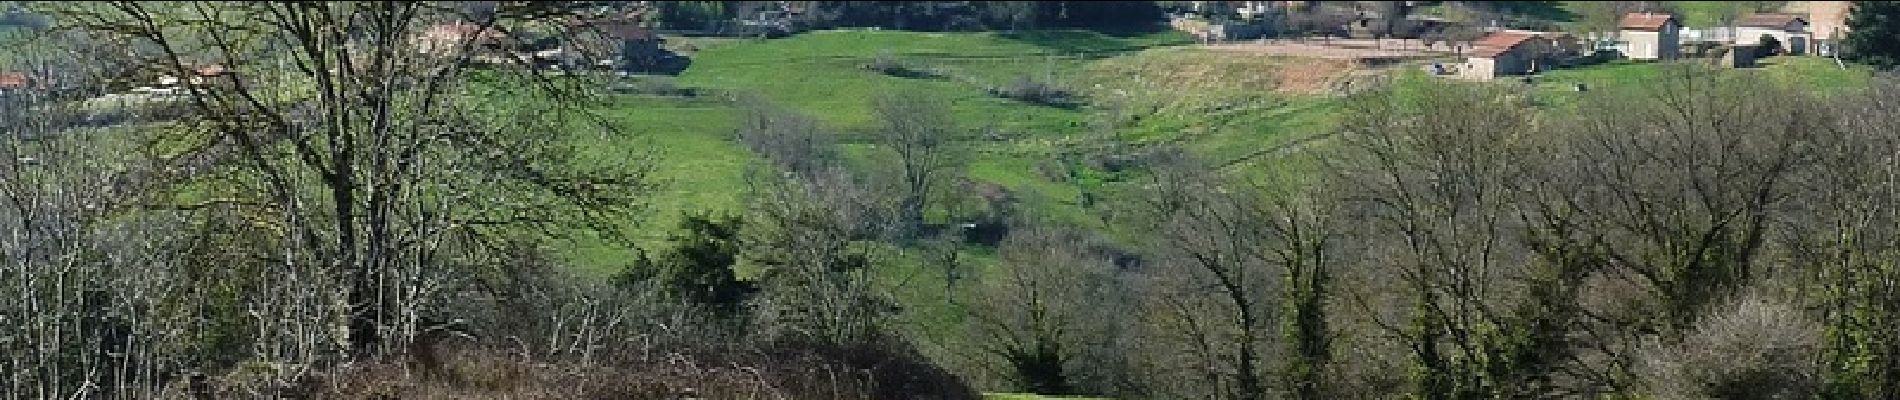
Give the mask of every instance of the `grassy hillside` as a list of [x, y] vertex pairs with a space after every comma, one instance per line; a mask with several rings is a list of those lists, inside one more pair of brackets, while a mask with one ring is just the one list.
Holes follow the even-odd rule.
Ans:
[[[1037, 169], [1050, 168], [1059, 154], [1084, 147], [1092, 135], [1112, 128], [1118, 140], [1148, 144], [1176, 143], [1225, 163], [1247, 163], [1294, 138], [1322, 132], [1330, 102], [1322, 94], [1338, 73], [1349, 70], [1333, 62], [1215, 53], [1171, 46], [1190, 42], [1176, 32], [1124, 35], [1077, 31], [1054, 31], [1019, 33], [928, 33], [856, 30], [815, 32], [777, 40], [684, 40], [673, 45], [690, 49], [693, 65], [671, 83], [712, 94], [695, 98], [628, 96], [602, 108], [641, 138], [597, 143], [601, 147], [651, 149], [663, 183], [646, 221], [628, 221], [628, 230], [646, 246], [658, 246], [681, 212], [736, 211], [744, 188], [742, 170], [754, 158], [731, 139], [736, 109], [726, 95], [753, 93], [815, 117], [838, 135], [847, 153], [862, 159], [880, 153], [865, 143], [873, 125], [868, 101], [877, 95], [901, 92], [924, 93], [946, 99], [963, 129], [989, 129], [999, 134], [974, 144], [977, 153], [966, 172], [973, 179], [1000, 184], [1012, 190], [1029, 212], [1087, 226], [1100, 226], [1099, 213], [1080, 204], [1084, 191], [1107, 197], [1117, 190], [1113, 174], [1084, 172], [1078, 180], [1066, 182], [1048, 180]], [[1027, 76], [1072, 88], [1086, 97], [1090, 104], [1072, 108], [1044, 106], [990, 96], [985, 89]], [[592, 242], [573, 249], [569, 255], [587, 269], [607, 274], [626, 262], [626, 249]], [[916, 78], [892, 77], [860, 67], [879, 57], [893, 59], [936, 76]]]
[[[1568, 27], [1582, 23], [1594, 17], [1589, 14], [1594, 11], [1590, 3], [1599, 3], [1590, 1], [1511, 1], [1502, 3], [1498, 9], [1512, 14], [1551, 22], [1560, 27]], [[1733, 1], [1664, 1], [1665, 8], [1675, 11], [1685, 26], [1693, 28], [1701, 28], [1718, 25], [1724, 15], [1739, 15], [1752, 11], [1751, 5]], [[1444, 16], [1450, 14], [1444, 5], [1435, 5], [1422, 8], [1418, 11], [1424, 15]]]
[[[1571, 103], [1578, 96], [1574, 88], [1578, 83], [1593, 89], [1608, 89], [1643, 86], [1658, 79], [1666, 64], [1625, 60], [1579, 68], [1563, 69], [1548, 72], [1535, 77], [1539, 103], [1548, 106], [1563, 106]], [[1865, 86], [1874, 73], [1870, 67], [1853, 64], [1837, 65], [1832, 59], [1816, 57], [1772, 57], [1761, 60], [1757, 67], [1751, 68], [1722, 70], [1723, 73], [1752, 75], [1768, 80], [1778, 81], [1824, 93], [1835, 92]]]
[[[1099, 218], [1107, 212], [1081, 203], [1084, 193], [1106, 199], [1136, 187], [1124, 174], [1081, 167], [1075, 180], [1048, 179], [1038, 170], [1103, 140], [1145, 145], [1176, 144], [1214, 160], [1229, 174], [1260, 179], [1310, 176], [1321, 164], [1302, 150], [1329, 143], [1321, 139], [1338, 116], [1339, 99], [1332, 91], [1342, 79], [1362, 73], [1349, 63], [1205, 51], [1174, 45], [1185, 42], [1176, 34], [1117, 36], [1080, 32], [1054, 32], [1022, 35], [872, 31], [830, 31], [773, 40], [689, 40], [693, 65], [680, 77], [657, 79], [703, 92], [699, 97], [621, 96], [601, 109], [638, 136], [588, 143], [603, 152], [641, 150], [652, 156], [661, 185], [644, 219], [624, 224], [644, 248], [661, 246], [681, 212], [738, 211], [746, 189], [743, 172], [756, 158], [731, 139], [737, 110], [729, 96], [749, 92], [815, 117], [838, 135], [847, 156], [861, 164], [882, 153], [866, 140], [874, 126], [868, 100], [883, 93], [920, 92], [947, 100], [963, 129], [993, 128], [1001, 134], [974, 143], [977, 153], [965, 173], [973, 179], [1000, 184], [1017, 193], [1024, 213], [1063, 220], [1126, 239]], [[910, 337], [921, 340], [924, 352], [946, 362], [961, 362], [951, 337], [967, 323], [954, 297], [974, 296], [968, 287], [946, 288], [941, 272], [927, 266], [918, 250], [891, 248], [885, 277], [907, 310], [902, 317]], [[1556, 71], [1537, 77], [1538, 101], [1559, 107], [1575, 95], [1575, 82], [1598, 88], [1641, 85], [1659, 76], [1662, 64], [1618, 62], [1590, 67]], [[1869, 76], [1865, 68], [1840, 69], [1826, 59], [1786, 57], [1766, 60], [1761, 68], [1731, 71], [1788, 80], [1822, 90], [1858, 86]], [[1075, 108], [1051, 107], [992, 97], [984, 89], [1023, 76], [1054, 81], [1081, 93], [1089, 103]], [[614, 272], [629, 262], [629, 249], [594, 241], [567, 250], [578, 266], [602, 274]], [[934, 77], [892, 77], [860, 67], [881, 56], [933, 73]], [[980, 279], [997, 257], [990, 249], [969, 246], [958, 255], [966, 270]], [[1400, 81], [1434, 79], [1413, 71], [1399, 75]], [[1037, 399], [999, 393], [995, 399]]]
[[[1313, 164], [1281, 157], [1289, 149], [1326, 131], [1335, 115], [1332, 87], [1355, 68], [1336, 61], [1296, 59], [1195, 50], [1178, 45], [1190, 42], [1178, 32], [1120, 36], [1066, 30], [1017, 34], [868, 31], [828, 31], [772, 40], [682, 40], [672, 44], [688, 51], [694, 63], [680, 77], [658, 79], [706, 93], [692, 98], [625, 95], [601, 109], [637, 136], [586, 144], [604, 152], [634, 149], [650, 152], [661, 184], [644, 218], [623, 224], [642, 248], [662, 247], [681, 213], [739, 211], [745, 190], [744, 170], [758, 159], [731, 139], [738, 110], [729, 96], [752, 93], [814, 117], [837, 135], [845, 154], [859, 164], [882, 153], [866, 142], [874, 125], [868, 100], [885, 93], [923, 93], [947, 100], [961, 128], [993, 130], [999, 134], [978, 141], [966, 174], [973, 179], [1002, 185], [1014, 193], [1024, 214], [1061, 220], [1129, 241], [1101, 219], [1107, 212], [1083, 203], [1084, 194], [1107, 200], [1134, 188], [1126, 173], [1098, 170], [1072, 156], [1107, 140], [1142, 145], [1176, 144], [1221, 163], [1230, 173], [1260, 178], [1309, 172]], [[967, 362], [955, 340], [967, 322], [957, 299], [974, 297], [970, 283], [947, 288], [942, 272], [923, 263], [925, 255], [914, 249], [889, 249], [884, 278], [905, 306], [903, 327], [933, 358], [947, 362]], [[991, 96], [985, 89], [1025, 77], [1058, 83], [1082, 95], [1088, 104], [1070, 108], [1044, 106]], [[632, 250], [600, 241], [584, 241], [565, 251], [577, 266], [602, 276], [628, 264]], [[993, 249], [971, 246], [959, 250], [959, 262], [979, 280], [996, 261]], [[892, 77], [860, 67], [882, 56], [934, 74], [919, 78]], [[1047, 169], [1077, 168], [1074, 180], [1049, 179]], [[998, 394], [996, 399], [1035, 399], [1040, 397]]]

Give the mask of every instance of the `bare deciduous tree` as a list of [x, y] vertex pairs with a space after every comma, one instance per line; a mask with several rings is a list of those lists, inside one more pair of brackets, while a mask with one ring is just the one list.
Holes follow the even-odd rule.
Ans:
[[1830, 128], [1819, 132], [1817, 168], [1803, 171], [1795, 180], [1801, 201], [1792, 202], [1794, 216], [1785, 237], [1793, 244], [1794, 271], [1815, 282], [1819, 292], [1808, 294], [1819, 300], [1827, 328], [1824, 354], [1826, 363], [1825, 396], [1877, 398], [1900, 396], [1900, 340], [1887, 333], [1900, 330], [1900, 274], [1900, 155], [1894, 151], [1900, 144], [1900, 81], [1889, 75], [1873, 81], [1867, 92], [1829, 99], [1830, 108], [1841, 112]]
[[[576, 224], [593, 227], [633, 205], [644, 187], [639, 166], [616, 165], [597, 167], [571, 161], [570, 120], [587, 120], [571, 100], [583, 94], [579, 80], [555, 81], [533, 71], [506, 67], [493, 69], [504, 84], [471, 83], [473, 61], [486, 60], [509, 64], [516, 31], [531, 22], [561, 22], [584, 18], [571, 3], [498, 3], [492, 13], [465, 15], [436, 3], [257, 3], [185, 2], [163, 5], [136, 1], [95, 5], [58, 5], [53, 10], [65, 27], [135, 45], [149, 68], [192, 81], [183, 88], [195, 113], [187, 122], [192, 131], [209, 133], [193, 152], [229, 152], [262, 191], [233, 194], [248, 211], [264, 215], [283, 232], [283, 264], [323, 267], [322, 279], [303, 284], [328, 285], [346, 301], [349, 346], [355, 353], [382, 352], [413, 334], [426, 302], [457, 255], [494, 242], [493, 234], [526, 226], [552, 233]], [[441, 32], [453, 32], [450, 45], [425, 43]]]
[[747, 96], [740, 100], [740, 126], [736, 134], [739, 140], [755, 153], [774, 162], [782, 171], [813, 180], [814, 175], [831, 171], [836, 160], [829, 133], [822, 130], [817, 121], [810, 117], [772, 103], [763, 97]]
[[1019, 391], [1047, 394], [1075, 394], [1113, 390], [1111, 378], [1101, 373], [1111, 372], [1117, 360], [1103, 360], [1101, 347], [1113, 345], [1123, 315], [1128, 311], [1124, 298], [1127, 288], [1120, 284], [1109, 258], [1085, 246], [1091, 241], [1068, 229], [1044, 225], [1014, 228], [1000, 248], [998, 271], [984, 286], [973, 310], [978, 346], [994, 357], [983, 364], [1006, 370], [994, 372], [1015, 382]]
[[906, 93], [878, 97], [872, 101], [873, 116], [881, 123], [876, 134], [877, 142], [895, 153], [898, 184], [899, 219], [902, 237], [912, 237], [923, 229], [925, 210], [946, 183], [950, 175], [956, 174], [963, 161], [962, 147], [964, 133], [958, 126], [944, 101], [924, 94]]
[[1749, 294], [1715, 308], [1699, 320], [1680, 341], [1669, 343], [1651, 343], [1642, 356], [1643, 362], [1640, 366], [1648, 393], [1663, 398], [1779, 399], [1788, 398], [1811, 398], [1820, 393], [1821, 383], [1820, 369], [1822, 340], [1821, 324], [1802, 312], [1797, 304], [1756, 294]]
[[158, 212], [124, 215], [120, 212], [137, 205], [153, 181], [155, 162], [140, 146], [137, 132], [84, 128], [57, 116], [84, 112], [69, 102], [76, 94], [56, 90], [13, 94], [0, 107], [9, 115], [26, 117], [0, 119], [0, 173], [0, 294], [0, 369], [0, 398], [155, 397], [173, 375], [179, 374], [202, 335], [218, 322], [177, 311], [211, 305], [206, 295], [215, 279], [186, 273], [187, 262], [172, 253], [187, 249], [189, 239], [175, 233], [189, 229], [180, 213]]
[[876, 240], [887, 235], [889, 214], [876, 195], [838, 168], [807, 179], [752, 175], [753, 192], [745, 218], [748, 227], [742, 236], [745, 262], [762, 270], [761, 280], [766, 290], [760, 321], [768, 329], [798, 337], [841, 343], [858, 343], [878, 339], [892, 311], [886, 286], [879, 280], [884, 254]]
[[1347, 197], [1356, 200], [1364, 231], [1354, 239], [1368, 241], [1368, 267], [1382, 265], [1392, 269], [1368, 269], [1365, 274], [1389, 274], [1397, 278], [1395, 293], [1368, 293], [1405, 312], [1372, 316], [1410, 349], [1416, 369], [1414, 391], [1428, 398], [1452, 398], [1509, 393], [1529, 393], [1541, 389], [1503, 375], [1510, 371], [1486, 363], [1510, 350], [1499, 339], [1514, 328], [1506, 313], [1521, 295], [1526, 255], [1509, 233], [1513, 225], [1511, 184], [1521, 172], [1515, 154], [1532, 129], [1529, 114], [1516, 105], [1516, 95], [1491, 88], [1426, 83], [1426, 88], [1414, 87], [1369, 91], [1351, 104], [1342, 127], [1349, 157], [1337, 167], [1345, 174]]

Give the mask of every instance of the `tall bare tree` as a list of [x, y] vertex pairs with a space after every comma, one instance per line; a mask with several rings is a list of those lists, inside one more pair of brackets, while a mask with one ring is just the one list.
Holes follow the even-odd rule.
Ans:
[[1120, 285], [1110, 258], [1086, 246], [1093, 241], [1069, 230], [1047, 224], [1014, 228], [999, 249], [1000, 262], [995, 279], [985, 282], [973, 313], [979, 346], [995, 358], [985, 364], [1008, 369], [999, 373], [1015, 382], [1019, 391], [1047, 394], [1100, 393], [1114, 388], [1098, 371], [1112, 369], [1116, 361], [1100, 359], [1100, 348], [1112, 345], [1122, 315], [1129, 311], [1125, 298], [1127, 288]]
[[142, 147], [146, 135], [130, 130], [86, 126], [88, 110], [78, 101], [83, 93], [40, 87], [9, 91], [0, 101], [0, 167], [0, 294], [0, 370], [0, 398], [155, 397], [169, 377], [180, 373], [189, 353], [220, 328], [203, 315], [175, 312], [210, 307], [217, 280], [192, 273], [189, 263], [174, 253], [189, 251], [190, 225], [181, 213], [161, 210], [129, 213], [158, 182], [154, 177], [164, 165]]
[[[259, 191], [224, 193], [279, 226], [285, 247], [279, 263], [320, 266], [348, 308], [348, 346], [358, 353], [383, 351], [413, 334], [433, 282], [466, 249], [497, 243], [496, 236], [521, 231], [560, 232], [560, 227], [610, 219], [633, 204], [644, 186], [639, 166], [575, 162], [570, 133], [607, 128], [572, 121], [590, 121], [573, 100], [584, 94], [580, 80], [554, 81], [535, 71], [514, 67], [518, 31], [537, 21], [555, 27], [586, 18], [573, 3], [498, 3], [491, 12], [475, 15], [442, 3], [401, 2], [273, 3], [194, 2], [100, 4], [56, 4], [48, 7], [64, 27], [128, 45], [151, 71], [188, 78], [185, 89], [193, 114], [178, 135], [202, 134], [190, 152], [228, 152]], [[479, 74], [502, 81], [474, 82], [477, 60], [501, 63]]]
[[762, 321], [769, 332], [801, 339], [812, 339], [838, 343], [862, 343], [880, 339], [890, 315], [889, 288], [881, 279], [886, 255], [877, 240], [886, 237], [890, 231], [888, 205], [880, 204], [882, 198], [841, 169], [836, 168], [807, 179], [752, 173], [752, 193], [745, 218], [747, 228], [742, 237], [744, 262], [760, 270], [765, 290]]
[[1705, 304], [1764, 274], [1766, 244], [1784, 208], [1794, 194], [1792, 178], [1815, 162], [1816, 133], [1826, 130], [1827, 118], [1814, 109], [1782, 106], [1784, 99], [1806, 99], [1805, 93], [1782, 85], [1729, 75], [1713, 74], [1694, 66], [1680, 66], [1668, 70], [1655, 84], [1628, 93], [1593, 96], [1587, 103], [1587, 122], [1577, 122], [1569, 133], [1569, 152], [1554, 155], [1568, 169], [1551, 172], [1552, 178], [1575, 183], [1571, 190], [1553, 189], [1571, 196], [1570, 212], [1601, 240], [1600, 256], [1610, 267], [1631, 274], [1658, 292], [1657, 327], [1665, 330], [1689, 324]]
[[1364, 273], [1396, 276], [1392, 293], [1371, 293], [1408, 312], [1373, 316], [1410, 350], [1416, 370], [1414, 391], [1425, 398], [1468, 398], [1535, 389], [1500, 375], [1509, 369], [1493, 364], [1508, 349], [1501, 340], [1512, 328], [1505, 312], [1520, 295], [1525, 254], [1509, 233], [1513, 225], [1510, 183], [1521, 173], [1516, 155], [1532, 127], [1528, 112], [1518, 105], [1519, 95], [1487, 87], [1449, 85], [1429, 82], [1423, 87], [1384, 88], [1363, 93], [1349, 105], [1342, 131], [1349, 155], [1338, 167], [1343, 173], [1348, 198], [1357, 200], [1363, 231], [1355, 239], [1369, 242], [1367, 266], [1384, 265], [1392, 268], [1368, 270]]
[[1794, 246], [1794, 268], [1815, 281], [1820, 293], [1813, 293], [1824, 311], [1826, 329], [1824, 395], [1845, 398], [1879, 398], [1900, 395], [1900, 340], [1881, 332], [1895, 332], [1900, 323], [1900, 255], [1900, 187], [1900, 156], [1893, 151], [1900, 146], [1900, 118], [1895, 115], [1900, 106], [1900, 82], [1891, 76], [1876, 79], [1866, 92], [1830, 99], [1831, 109], [1840, 112], [1834, 124], [1820, 134], [1818, 167], [1802, 173], [1795, 181], [1799, 192], [1788, 238]]
[[882, 96], [874, 99], [872, 105], [873, 116], [880, 122], [876, 138], [877, 142], [895, 153], [898, 184], [899, 216], [903, 237], [911, 237], [923, 229], [925, 210], [963, 162], [964, 133], [958, 126], [948, 106], [943, 100], [920, 93], [905, 93]]

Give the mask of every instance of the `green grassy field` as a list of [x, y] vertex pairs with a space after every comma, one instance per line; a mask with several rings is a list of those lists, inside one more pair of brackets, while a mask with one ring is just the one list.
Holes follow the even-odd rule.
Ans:
[[[967, 176], [1011, 188], [1029, 212], [1084, 226], [1100, 225], [1099, 217], [1080, 203], [1083, 191], [1109, 193], [1114, 177], [1087, 174], [1076, 182], [1050, 181], [1036, 172], [1040, 165], [1083, 144], [1102, 124], [1113, 123], [1121, 140], [1142, 143], [1175, 143], [1227, 164], [1249, 162], [1277, 143], [1323, 130], [1329, 104], [1319, 96], [1275, 92], [1276, 80], [1260, 78], [1289, 61], [1256, 56], [1240, 57], [1169, 47], [1189, 42], [1177, 32], [1117, 35], [1080, 31], [1057, 31], [1018, 33], [928, 33], [856, 30], [815, 32], [776, 40], [689, 40], [693, 65], [672, 83], [715, 93], [695, 98], [627, 96], [601, 108], [637, 137], [589, 145], [612, 149], [651, 148], [662, 184], [646, 218], [626, 225], [643, 246], [659, 246], [682, 212], [737, 211], [744, 186], [742, 171], [754, 158], [730, 139], [736, 109], [722, 94], [753, 93], [814, 117], [838, 134], [847, 156], [876, 154], [866, 135], [874, 125], [868, 104], [875, 96], [899, 92], [924, 93], [946, 99], [962, 129], [995, 129], [1000, 138], [977, 141]], [[985, 89], [1024, 76], [1057, 82], [1086, 96], [1092, 105], [1075, 108], [1048, 107], [990, 96]], [[570, 250], [569, 256], [586, 270], [607, 273], [625, 264], [627, 250], [590, 242]], [[882, 55], [937, 74], [926, 78], [891, 77], [859, 67]], [[1194, 72], [1192, 76], [1164, 73], [1183, 70]]]
[[[1274, 72], [1347, 67], [1315, 61], [1211, 52], [1178, 47], [1186, 39], [1175, 33], [1119, 36], [1073, 31], [1013, 35], [994, 33], [923, 33], [888, 31], [822, 31], [776, 40], [692, 40], [694, 65], [672, 83], [714, 93], [692, 99], [627, 95], [601, 106], [605, 113], [638, 137], [587, 144], [604, 150], [650, 149], [661, 184], [644, 218], [626, 225], [643, 247], [660, 246], [680, 214], [690, 212], [737, 212], [744, 187], [742, 170], [756, 159], [730, 139], [736, 109], [722, 94], [751, 92], [814, 117], [839, 134], [847, 154], [861, 159], [877, 153], [865, 136], [873, 126], [868, 103], [876, 95], [900, 92], [925, 93], [947, 99], [964, 129], [992, 127], [1004, 133], [999, 140], [980, 140], [966, 175], [1012, 189], [1029, 212], [1088, 227], [1100, 227], [1099, 212], [1080, 204], [1085, 191], [1099, 198], [1116, 194], [1119, 176], [1085, 169], [1074, 182], [1050, 181], [1035, 171], [1059, 154], [1090, 144], [1088, 137], [1112, 126], [1114, 140], [1143, 144], [1176, 144], [1194, 151], [1245, 178], [1285, 178], [1317, 169], [1316, 162], [1285, 157], [1326, 131], [1337, 115], [1337, 99], [1320, 93], [1326, 78]], [[1623, 61], [1538, 75], [1539, 103], [1560, 106], [1575, 99], [1574, 83], [1584, 83], [1594, 88], [1640, 85], [1658, 76], [1660, 64]], [[1863, 85], [1869, 73], [1865, 67], [1838, 68], [1828, 59], [1780, 56], [1763, 61], [1763, 67], [1736, 71], [1789, 80], [1803, 86], [1829, 90]], [[1047, 107], [989, 96], [984, 88], [1026, 75], [1054, 79], [1085, 95], [1091, 104], [1080, 108]], [[586, 270], [608, 273], [626, 264], [628, 250], [592, 242], [571, 248], [570, 257]], [[940, 74], [930, 78], [899, 78], [859, 68], [880, 55]], [[1306, 90], [1282, 90], [1304, 84]]]
[[[1595, 11], [1586, 3], [1598, 3], [1587, 1], [1516, 1], [1512, 2], [1500, 2], [1498, 9], [1509, 13], [1538, 19], [1554, 23], [1560, 27], [1570, 27], [1590, 19], [1589, 13]], [[1694, 28], [1701, 28], [1717, 25], [1725, 15], [1740, 15], [1752, 11], [1748, 5], [1733, 1], [1665, 1], [1665, 7], [1676, 12], [1684, 26]], [[1446, 17], [1458, 16], [1442, 4], [1421, 7], [1417, 12], [1423, 15]]]
[[[1352, 68], [1318, 61], [1211, 52], [1170, 45], [1185, 43], [1177, 34], [1114, 36], [1083, 32], [1057, 32], [1022, 35], [831, 30], [772, 40], [692, 40], [693, 66], [671, 83], [711, 94], [688, 98], [623, 95], [600, 108], [635, 136], [588, 143], [604, 152], [642, 150], [652, 157], [661, 184], [642, 219], [625, 224], [644, 248], [660, 247], [682, 212], [738, 212], [746, 189], [742, 171], [758, 159], [731, 139], [737, 109], [727, 95], [753, 93], [816, 118], [838, 137], [846, 156], [861, 164], [878, 152], [866, 136], [874, 126], [868, 100], [883, 93], [924, 93], [947, 100], [962, 129], [993, 127], [1006, 134], [974, 143], [976, 154], [965, 172], [972, 179], [1000, 184], [1017, 193], [1023, 213], [1062, 220], [1129, 242], [1134, 235], [1114, 230], [1099, 219], [1105, 212], [1080, 204], [1084, 193], [1107, 199], [1135, 187], [1123, 176], [1084, 168], [1074, 181], [1051, 181], [1036, 170], [1064, 153], [1093, 144], [1103, 130], [1112, 131], [1114, 140], [1140, 144], [1176, 144], [1206, 157], [1232, 175], [1261, 182], [1296, 182], [1320, 170], [1320, 160], [1304, 149], [1327, 147], [1326, 134], [1339, 116], [1339, 98], [1330, 93], [1331, 74]], [[960, 306], [949, 298], [975, 296], [969, 287], [947, 289], [941, 271], [928, 267], [920, 250], [890, 248], [884, 278], [908, 310], [900, 318], [911, 336], [925, 342], [924, 351], [942, 359], [959, 350], [937, 339], [953, 337], [966, 322]], [[1578, 82], [1601, 88], [1641, 85], [1659, 76], [1661, 64], [1616, 62], [1589, 67], [1555, 71], [1537, 77], [1540, 101], [1559, 105], [1576, 95], [1571, 85]], [[1765, 60], [1763, 67], [1733, 72], [1757, 74], [1826, 90], [1856, 86], [1867, 80], [1866, 68], [1839, 69], [1826, 59], [1788, 57]], [[984, 89], [1024, 75], [1057, 81], [1083, 94], [1090, 104], [1076, 108], [1048, 107], [992, 97]], [[567, 250], [572, 262], [589, 271], [606, 275], [627, 265], [630, 250], [601, 242], [582, 242]], [[859, 67], [882, 55], [939, 74], [929, 78], [895, 78]], [[967, 273], [979, 280], [996, 259], [993, 249], [968, 247], [959, 252]], [[991, 394], [990, 399], [1041, 399], [1031, 395]], [[1414, 72], [1401, 75], [1399, 81], [1433, 79]]]
[[[1638, 87], [1652, 83], [1661, 78], [1667, 66], [1661, 63], [1620, 60], [1597, 65], [1549, 71], [1534, 77], [1537, 103], [1547, 107], [1563, 107], [1574, 103], [1580, 94], [1574, 90], [1575, 85], [1582, 84], [1592, 90]], [[1844, 69], [1830, 58], [1798, 57], [1773, 57], [1762, 59], [1756, 67], [1750, 68], [1720, 70], [1721, 73], [1750, 75], [1764, 80], [1784, 83], [1823, 94], [1833, 93], [1865, 86], [1873, 76], [1874, 70], [1866, 65], [1846, 64]]]
[[[1240, 176], [1261, 178], [1309, 173], [1315, 164], [1288, 159], [1275, 151], [1328, 131], [1338, 102], [1326, 93], [1333, 74], [1350, 69], [1324, 62], [1191, 50], [1176, 45], [1190, 42], [1178, 32], [1120, 36], [1076, 31], [1023, 33], [925, 33], [885, 31], [829, 31], [772, 40], [682, 40], [691, 50], [692, 66], [670, 83], [712, 94], [693, 98], [624, 95], [600, 109], [634, 136], [586, 144], [606, 152], [647, 150], [661, 184], [643, 217], [623, 224], [642, 248], [662, 247], [682, 212], [738, 212], [745, 192], [744, 169], [759, 160], [731, 139], [738, 110], [727, 95], [755, 94], [815, 118], [837, 135], [844, 154], [858, 164], [880, 151], [867, 143], [874, 125], [868, 102], [877, 95], [902, 92], [923, 93], [945, 99], [963, 129], [993, 128], [1003, 134], [976, 142], [966, 176], [1008, 187], [1020, 201], [1021, 213], [1063, 221], [1131, 243], [1135, 235], [1116, 232], [1100, 219], [1107, 213], [1081, 203], [1085, 192], [1104, 200], [1135, 187], [1124, 175], [1084, 168], [1074, 181], [1050, 180], [1037, 171], [1065, 155], [1099, 143], [1103, 130], [1114, 130], [1114, 140], [1140, 144], [1175, 144], [1200, 154]], [[883, 278], [906, 309], [898, 323], [933, 359], [962, 360], [956, 339], [966, 324], [962, 303], [976, 295], [974, 286], [997, 261], [993, 249], [968, 245], [957, 254], [970, 281], [952, 288], [918, 249], [887, 248]], [[1081, 94], [1090, 104], [1073, 108], [1049, 107], [993, 97], [985, 89], [1025, 76], [1056, 82]], [[597, 240], [583, 240], [564, 250], [573, 264], [595, 276], [613, 273], [629, 264], [631, 249]], [[896, 78], [860, 67], [882, 55], [938, 75], [926, 78]], [[1042, 399], [1031, 395], [996, 394], [992, 399]]]

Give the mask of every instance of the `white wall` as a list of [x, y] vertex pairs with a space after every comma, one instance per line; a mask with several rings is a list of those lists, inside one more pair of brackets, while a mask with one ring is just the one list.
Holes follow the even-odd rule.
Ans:
[[1622, 31], [1621, 40], [1625, 42], [1624, 49], [1625, 56], [1631, 59], [1646, 60], [1654, 60], [1660, 58], [1662, 38], [1660, 32], [1634, 31]]
[[1469, 57], [1464, 65], [1460, 67], [1459, 75], [1467, 79], [1482, 80], [1488, 80], [1492, 79], [1496, 76], [1495, 67], [1495, 60], [1490, 58]]

